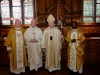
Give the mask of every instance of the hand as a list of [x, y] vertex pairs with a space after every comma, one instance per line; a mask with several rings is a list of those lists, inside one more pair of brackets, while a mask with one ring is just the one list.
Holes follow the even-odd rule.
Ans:
[[76, 41], [76, 39], [72, 39], [71, 42], [71, 43], [75, 43]]
[[31, 39], [30, 43], [31, 42], [34, 43], [39, 42], [35, 39]]
[[65, 36], [61, 35], [61, 40], [62, 44], [64, 41], [64, 37]]
[[61, 35], [58, 37], [62, 40], [65, 38], [63, 37], [65, 36]]
[[11, 53], [12, 51], [13, 50], [9, 50], [8, 53]]

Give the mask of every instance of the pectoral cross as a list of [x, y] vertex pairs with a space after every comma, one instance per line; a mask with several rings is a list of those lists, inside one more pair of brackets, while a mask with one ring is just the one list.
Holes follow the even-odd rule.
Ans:
[[17, 33], [17, 36], [20, 37], [22, 35], [19, 33]]
[[75, 33], [73, 33], [73, 37], [75, 40]]
[[50, 40], [54, 39], [53, 38], [53, 31], [50, 31]]
[[35, 40], [35, 33], [33, 29], [33, 37]]
[[76, 32], [73, 32], [73, 39], [76, 39]]
[[50, 36], [50, 40], [52, 40], [52, 36]]

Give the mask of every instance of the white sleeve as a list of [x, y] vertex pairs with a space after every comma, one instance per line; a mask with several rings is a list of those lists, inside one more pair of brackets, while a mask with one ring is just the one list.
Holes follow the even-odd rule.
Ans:
[[70, 41], [69, 45], [70, 47], [72, 43]]
[[12, 48], [11, 47], [7, 47], [7, 51], [11, 50]]
[[45, 48], [45, 31], [44, 31], [42, 39], [41, 46], [43, 48]]
[[79, 43], [76, 39], [76, 45], [79, 46]]
[[25, 43], [28, 44], [30, 43], [31, 39], [30, 39], [28, 34], [29, 34], [28, 30], [27, 29], [24, 34]]

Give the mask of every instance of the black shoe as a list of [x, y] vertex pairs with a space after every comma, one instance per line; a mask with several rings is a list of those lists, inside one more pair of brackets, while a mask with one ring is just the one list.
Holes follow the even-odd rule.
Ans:
[[26, 72], [30, 72], [30, 68], [28, 67], [26, 67], [25, 70]]
[[53, 71], [51, 72], [55, 74], [57, 72], [58, 71]]
[[73, 75], [79, 75], [79, 72], [73, 72]]
[[70, 75], [74, 75], [74, 72], [70, 70]]

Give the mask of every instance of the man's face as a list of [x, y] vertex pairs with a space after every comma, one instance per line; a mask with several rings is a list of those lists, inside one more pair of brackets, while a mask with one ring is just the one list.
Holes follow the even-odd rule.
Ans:
[[15, 22], [15, 26], [18, 28], [22, 27], [21, 26], [21, 21], [20, 20], [16, 20]]
[[50, 28], [53, 28], [55, 24], [56, 23], [50, 22], [48, 23]]
[[34, 28], [36, 25], [36, 21], [34, 20], [31, 21], [31, 26]]
[[76, 23], [72, 23], [72, 29], [76, 29], [77, 28], [77, 24]]

